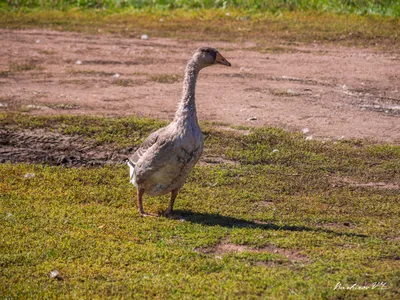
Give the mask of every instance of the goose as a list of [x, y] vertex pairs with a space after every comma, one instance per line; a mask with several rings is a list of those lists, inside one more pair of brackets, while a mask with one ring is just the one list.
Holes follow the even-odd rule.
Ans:
[[184, 184], [188, 175], [198, 161], [203, 151], [203, 136], [198, 123], [195, 100], [195, 90], [197, 78], [199, 73], [203, 68], [217, 64], [221, 64], [227, 66], [232, 66], [216, 49], [209, 47], [201, 47], [195, 51], [193, 55], [187, 64], [184, 77], [182, 97], [172, 122], [168, 125], [150, 134], [133, 155], [128, 158], [127, 163], [130, 169], [130, 181], [137, 189], [137, 207], [138, 211], [141, 216], [155, 216], [144, 211], [142, 201], [144, 194], [151, 196], [158, 196], [171, 193], [170, 202], [168, 207], [164, 213], [165, 217], [173, 214], [173, 208], [175, 200], [180, 190]]

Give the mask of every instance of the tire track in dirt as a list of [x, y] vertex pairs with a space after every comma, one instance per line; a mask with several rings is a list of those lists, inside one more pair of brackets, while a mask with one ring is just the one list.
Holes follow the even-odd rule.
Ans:
[[68, 136], [43, 130], [32, 130], [16, 131], [5, 129], [0, 130], [0, 163], [10, 162], [15, 163], [19, 162], [38, 163], [42, 163], [50, 165], [63, 165], [72, 167], [87, 166], [101, 166], [106, 164], [119, 163], [123, 163], [126, 159], [132, 149], [117, 149], [112, 146], [97, 145], [93, 142], [89, 141], [77, 136]]

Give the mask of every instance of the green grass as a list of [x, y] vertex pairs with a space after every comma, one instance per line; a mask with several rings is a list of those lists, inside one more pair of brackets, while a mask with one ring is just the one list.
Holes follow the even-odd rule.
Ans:
[[66, 10], [48, 10], [44, 7], [35, 9], [3, 10], [0, 14], [0, 27], [12, 29], [40, 28], [45, 29], [75, 31], [91, 34], [117, 34], [138, 39], [145, 32], [150, 38], [157, 37], [163, 37], [202, 41], [227, 41], [239, 43], [255, 42], [260, 51], [276, 51], [284, 48], [273, 46], [277, 44], [293, 45], [298, 42], [305, 43], [314, 42], [338, 44], [348, 46], [365, 46], [397, 51], [400, 46], [400, 21], [398, 17], [390, 17], [378, 15], [337, 14], [331, 12], [309, 11], [283, 11], [278, 13], [235, 9], [224, 10], [214, 9], [185, 10], [181, 9], [167, 10], [133, 10], [129, 9], [115, 10], [82, 9], [78, 8]]
[[[334, 142], [306, 141], [303, 136], [274, 128], [252, 129], [249, 135], [219, 130], [214, 124], [202, 124], [206, 139], [205, 155], [221, 156], [237, 163], [195, 167], [178, 198], [175, 206], [183, 219], [144, 218], [138, 217], [133, 199], [135, 190], [128, 181], [128, 171], [125, 165], [71, 168], [29, 164], [0, 164], [0, 224], [2, 235], [0, 247], [0, 294], [2, 298], [163, 298], [330, 299], [396, 299], [400, 293], [400, 216], [399, 190], [336, 184], [340, 178], [350, 178], [356, 182], [389, 182], [400, 185], [400, 147], [388, 144], [376, 144], [355, 140]], [[66, 135], [79, 135], [117, 149], [138, 145], [148, 133], [165, 124], [148, 119], [80, 117], [74, 116], [36, 117], [20, 114], [0, 114], [0, 126], [9, 130], [42, 129], [57, 131]], [[370, 286], [375, 282], [386, 282], [387, 290], [333, 290], [338, 281], [345, 286], [354, 284]], [[145, 197], [145, 210], [156, 212], [167, 208], [167, 196], [155, 198]], [[242, 245], [243, 252], [214, 252], [221, 244]], [[60, 280], [48, 278], [52, 269], [60, 272]], [[35, 178], [24, 178], [26, 173], [35, 173]]]
[[56, 131], [66, 135], [79, 135], [95, 141], [98, 144], [115, 144], [119, 147], [124, 147], [140, 143], [148, 136], [146, 135], [160, 127], [165, 125], [165, 122], [150, 119], [133, 117], [127, 118], [120, 118], [116, 119], [96, 117], [63, 116], [51, 117], [38, 117], [21, 114], [14, 114], [0, 113], [0, 124], [7, 127], [25, 129], [38, 129], [42, 128], [47, 130]]
[[334, 0], [336, 1], [320, 0], [309, 1], [303, 0], [273, 0], [269, 1], [251, 0], [216, 1], [214, 0], [184, 0], [180, 1], [172, 0], [147, 0], [141, 1], [129, 0], [125, 1], [107, 0], [62, 1], [44, 0], [7, 0], [3, 7], [12, 8], [37, 8], [58, 9], [63, 10], [75, 7], [85, 8], [110, 9], [159, 9], [163, 10], [180, 9], [227, 9], [231, 8], [244, 10], [257, 11], [281, 12], [290, 11], [314, 11], [344, 13], [369, 14], [373, 14], [393, 16], [400, 16], [400, 5], [398, 1], [392, 0], [354, 0], [350, 1], [346, 0]]

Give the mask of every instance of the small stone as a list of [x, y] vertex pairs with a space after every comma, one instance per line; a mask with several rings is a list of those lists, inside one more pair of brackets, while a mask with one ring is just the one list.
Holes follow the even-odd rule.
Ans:
[[115, 78], [119, 78], [120, 76], [120, 74], [118, 73], [115, 74], [111, 77]]
[[54, 270], [50, 272], [50, 278], [54, 278], [58, 276], [59, 275], [59, 271], [55, 270]]
[[308, 137], [307, 135], [306, 140], [312, 140], [313, 138], [313, 136], [311, 135], [309, 136]]
[[81, 65], [82, 63], [82, 61], [81, 60], [77, 60], [76, 63], [77, 65]]
[[141, 37], [142, 40], [148, 40], [148, 38], [149, 38], [147, 34], [142, 34]]
[[39, 42], [40, 44], [40, 39], [37, 39], [35, 42], [38, 44]]
[[58, 270], [53, 270], [52, 272], [51, 270], [49, 277], [53, 279], [62, 280], [64, 279], [60, 276], [60, 274]]
[[309, 128], [303, 128], [302, 131], [303, 134], [305, 134], [309, 133], [310, 129], [309, 131]]
[[247, 121], [252, 121], [257, 120], [257, 117], [253, 116], [249, 118], [248, 117]]
[[240, 67], [240, 72], [249, 72], [253, 69], [251, 68]]
[[280, 151], [278, 149], [274, 149], [273, 148], [272, 153], [276, 153]]

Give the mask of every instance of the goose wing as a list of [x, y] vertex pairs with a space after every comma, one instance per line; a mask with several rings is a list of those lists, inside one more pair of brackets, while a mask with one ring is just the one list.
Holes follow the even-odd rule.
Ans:
[[159, 141], [161, 136], [165, 129], [165, 127], [164, 127], [150, 134], [140, 146], [133, 155], [132, 155], [127, 159], [134, 165], [136, 165], [138, 161], [146, 152], [146, 151]]
[[176, 169], [179, 164], [174, 150], [176, 146], [174, 139], [166, 128], [164, 128], [152, 134], [145, 140], [141, 146], [129, 159], [129, 160], [134, 167], [134, 171], [136, 178], [136, 183], [140, 185], [146, 183], [153, 175], [157, 173], [158, 179], [156, 180], [162, 180], [161, 178], [167, 177], [170, 178], [171, 176], [170, 172], [164, 170], [167, 165], [172, 166], [172, 169]]

